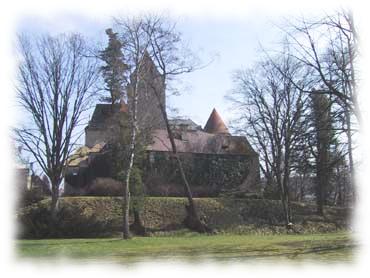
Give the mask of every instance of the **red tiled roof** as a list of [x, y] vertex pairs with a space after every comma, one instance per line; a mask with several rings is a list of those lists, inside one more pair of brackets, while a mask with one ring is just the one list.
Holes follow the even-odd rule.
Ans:
[[227, 128], [225, 124], [216, 110], [217, 109], [213, 109], [213, 110], [204, 128], [205, 131], [209, 133], [218, 134], [229, 134], [228, 128]]
[[[178, 152], [187, 153], [223, 154], [236, 154], [240, 155], [253, 154], [255, 153], [245, 137], [239, 136], [233, 136], [222, 134], [211, 134], [199, 130], [197, 131], [187, 131], [177, 132], [175, 136], [175, 142]], [[168, 134], [166, 130], [158, 129], [153, 131], [152, 137], [153, 141], [147, 148], [148, 151], [160, 151], [171, 152], [172, 150]]]

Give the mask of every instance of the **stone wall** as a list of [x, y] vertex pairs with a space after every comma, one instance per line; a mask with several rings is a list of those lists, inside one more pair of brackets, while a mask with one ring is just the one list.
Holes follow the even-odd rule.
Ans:
[[27, 168], [19, 168], [15, 169], [15, 176], [16, 186], [17, 190], [24, 191], [30, 189], [30, 182], [29, 169]]
[[[239, 194], [258, 193], [260, 189], [259, 184], [260, 179], [258, 157], [257, 155], [229, 155], [211, 154], [189, 153], [181, 153], [180, 157], [183, 163], [183, 167], [191, 187], [194, 197], [209, 197], [218, 196], [221, 194], [228, 194], [235, 193]], [[148, 152], [148, 162], [144, 182], [148, 196], [185, 196], [181, 178], [178, 169], [176, 161], [170, 152]]]
[[97, 143], [106, 142], [107, 142], [107, 138], [108, 140], [106, 133], [104, 129], [96, 129], [88, 128], [86, 129], [85, 130], [85, 145], [90, 148], [97, 144]]
[[[194, 197], [213, 197], [222, 195], [235, 194], [239, 197], [243, 197], [243, 194], [256, 193], [260, 192], [260, 183], [258, 155], [231, 155], [188, 153], [181, 153], [180, 155], [186, 175], [190, 184]], [[144, 168], [143, 182], [147, 196], [171, 196], [182, 197], [186, 196], [176, 161], [171, 152], [147, 152], [147, 162]], [[88, 187], [95, 178], [104, 177], [111, 177], [111, 166], [109, 153], [104, 155], [96, 155], [89, 164], [89, 167], [70, 168], [66, 175], [64, 193], [66, 196], [75, 195], [88, 195]]]
[[112, 176], [112, 166], [110, 153], [104, 154], [89, 154], [89, 163], [81, 167], [67, 167], [65, 172], [64, 195], [67, 196], [83, 195], [87, 195], [89, 186], [96, 178], [103, 177], [108, 178]]

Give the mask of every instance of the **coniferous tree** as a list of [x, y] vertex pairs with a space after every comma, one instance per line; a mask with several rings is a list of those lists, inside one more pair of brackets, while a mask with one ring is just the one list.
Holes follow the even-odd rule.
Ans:
[[316, 164], [315, 170], [316, 174], [316, 195], [318, 214], [323, 215], [324, 213], [324, 206], [327, 200], [327, 188], [331, 177], [332, 167], [330, 148], [333, 142], [332, 121], [330, 112], [331, 108], [331, 104], [327, 96], [323, 94], [316, 93], [311, 95], [313, 120], [313, 125], [315, 132], [315, 138], [316, 152], [315, 156]]
[[100, 57], [105, 63], [105, 65], [101, 67], [102, 73], [106, 86], [106, 90], [109, 92], [110, 96], [105, 96], [101, 98], [102, 101], [109, 102], [113, 105], [118, 102], [123, 95], [125, 84], [127, 79], [125, 74], [128, 68], [124, 61], [124, 57], [122, 51], [122, 44], [117, 37], [117, 33], [114, 33], [111, 28], [110, 28], [105, 31], [109, 38], [108, 46], [101, 52]]

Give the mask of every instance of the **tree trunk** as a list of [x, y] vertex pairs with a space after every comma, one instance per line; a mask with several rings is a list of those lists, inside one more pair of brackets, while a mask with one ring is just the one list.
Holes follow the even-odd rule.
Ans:
[[128, 189], [127, 183], [129, 183], [129, 178], [127, 179], [126, 177], [126, 183], [124, 196], [123, 203], [123, 239], [128, 239], [130, 238], [129, 221], [129, 212], [130, 196], [129, 187]]
[[289, 186], [289, 181], [290, 169], [289, 171], [290, 166], [289, 162], [290, 156], [289, 147], [290, 149], [290, 142], [286, 141], [285, 151], [284, 158], [284, 164], [283, 185], [286, 203], [286, 210], [287, 228], [291, 228], [292, 223], [291, 210], [289, 191], [288, 184]]
[[[286, 226], [289, 230], [291, 226], [290, 205], [287, 184], [287, 179], [286, 175], [290, 173], [287, 169], [288, 165], [284, 165], [284, 169], [282, 172], [282, 160], [283, 156], [281, 148], [278, 144], [277, 148], [277, 152], [275, 160], [276, 160], [275, 171], [275, 176], [280, 193], [280, 196], [283, 208], [284, 216]], [[288, 160], [287, 159], [287, 155], [289, 158], [289, 154], [286, 152], [284, 156], [284, 161]]]
[[131, 118], [131, 136], [128, 165], [126, 171], [126, 175], [124, 195], [123, 202], [123, 239], [130, 239], [129, 217], [130, 197], [130, 187], [129, 189], [131, 171], [133, 166], [135, 153], [135, 146], [137, 126], [137, 110], [138, 94], [137, 96], [138, 88], [138, 80], [136, 80], [135, 87], [133, 93], [133, 102]]
[[131, 136], [130, 150], [130, 154], [128, 164], [128, 166], [125, 172], [126, 174], [125, 185], [123, 203], [123, 238], [125, 239], [129, 239], [130, 237], [129, 224], [129, 218], [130, 196], [130, 191], [129, 187], [130, 183], [130, 179], [131, 171], [133, 166], [135, 150], [136, 130], [135, 125], [136, 127], [135, 121], [135, 119], [132, 125]]
[[184, 223], [187, 227], [200, 233], [204, 233], [208, 232], [208, 233], [212, 231], [206, 224], [201, 221], [197, 212], [193, 199], [191, 190], [183, 168], [181, 160], [177, 152], [176, 144], [175, 143], [173, 134], [170, 126], [165, 108], [161, 102], [159, 96], [156, 94], [160, 109], [162, 113], [166, 126], [171, 145], [173, 155], [175, 156], [177, 163], [186, 194], [188, 201], [188, 205], [186, 206], [187, 216]]
[[[130, 153], [128, 165], [126, 172], [125, 186], [123, 202], [123, 238], [125, 239], [129, 239], [130, 237], [129, 226], [129, 218], [130, 196], [130, 187], [129, 189], [131, 171], [133, 166], [135, 151], [136, 129], [136, 115], [135, 116], [134, 114], [134, 119], [132, 124], [131, 133]], [[137, 102], [137, 96], [136, 99], [134, 102]], [[136, 112], [137, 111], [133, 112], [136, 114]], [[136, 107], [134, 109], [136, 110]], [[136, 106], [135, 104], [133, 105]]]
[[323, 189], [321, 185], [322, 183], [320, 177], [317, 177], [317, 181], [318, 185], [316, 191], [317, 191], [316, 195], [317, 201], [316, 199], [317, 207], [317, 213], [321, 216], [325, 215], [324, 214], [323, 195]]
[[317, 148], [316, 163], [316, 191], [317, 211], [319, 215], [324, 216], [324, 206], [326, 202], [326, 195], [327, 185], [330, 181], [330, 173], [332, 168], [330, 158], [330, 147], [332, 136], [331, 132], [332, 128], [332, 119], [330, 113], [330, 103], [328, 99], [325, 95], [319, 94], [312, 94], [311, 97], [312, 99], [314, 119], [314, 126], [316, 130], [316, 144]]
[[320, 149], [319, 152], [317, 166], [316, 180], [317, 184], [317, 211], [319, 215], [324, 216], [324, 206], [326, 202], [326, 192], [327, 184], [329, 181], [329, 175], [328, 171], [330, 170], [328, 166], [329, 163], [327, 154], [327, 150], [324, 149]]
[[56, 217], [57, 209], [58, 202], [58, 198], [54, 192], [52, 192], [51, 197], [51, 215], [53, 219]]
[[147, 234], [146, 228], [145, 227], [140, 216], [140, 213], [138, 209], [134, 208], [133, 209], [134, 221], [132, 225], [130, 226], [130, 230], [134, 231], [136, 235], [146, 236]]
[[344, 108], [346, 109], [345, 114], [346, 125], [347, 127], [346, 134], [348, 142], [348, 152], [349, 166], [350, 172], [349, 170], [350, 180], [349, 188], [348, 189], [352, 191], [352, 201], [354, 202], [356, 197], [355, 182], [355, 171], [353, 159], [352, 149], [352, 145], [351, 128], [352, 128], [351, 123], [351, 117], [350, 113], [347, 108], [347, 107]]
[[286, 227], [289, 227], [291, 222], [290, 212], [288, 199], [287, 198], [287, 193], [285, 188], [282, 182], [281, 183], [281, 179], [277, 179], [278, 186], [279, 188], [280, 196], [282, 204], [284, 216]]
[[51, 181], [51, 204], [50, 208], [51, 214], [52, 219], [55, 220], [56, 218], [58, 208], [59, 192], [59, 183], [56, 181], [52, 179], [50, 179]]

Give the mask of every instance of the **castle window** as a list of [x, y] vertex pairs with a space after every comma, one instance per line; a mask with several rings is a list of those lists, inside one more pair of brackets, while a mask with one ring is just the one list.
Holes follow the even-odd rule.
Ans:
[[184, 131], [188, 130], [188, 125], [186, 124], [182, 124], [182, 123], [178, 125], [178, 127], [180, 131]]
[[149, 161], [152, 165], [155, 161], [154, 154], [152, 153], [150, 153], [149, 156]]
[[175, 139], [182, 140], [182, 137], [181, 132], [177, 131], [174, 131], [173, 134], [173, 136]]
[[182, 141], [188, 142], [189, 140], [189, 135], [188, 137], [187, 133], [182, 133], [181, 137]]

